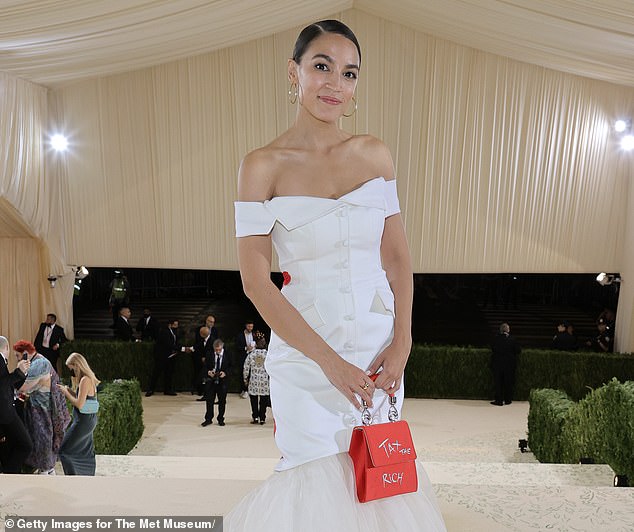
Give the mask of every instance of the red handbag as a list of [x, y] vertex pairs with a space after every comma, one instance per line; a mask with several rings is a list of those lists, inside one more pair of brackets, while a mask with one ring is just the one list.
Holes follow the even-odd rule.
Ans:
[[350, 444], [349, 454], [353, 460], [358, 500], [362, 503], [378, 499], [418, 491], [418, 482], [415, 462], [416, 454], [410, 430], [406, 421], [398, 421], [398, 412], [395, 406], [397, 398], [391, 393], [388, 415], [390, 422], [371, 425], [371, 416], [364, 401], [362, 420], [363, 425], [354, 427]]

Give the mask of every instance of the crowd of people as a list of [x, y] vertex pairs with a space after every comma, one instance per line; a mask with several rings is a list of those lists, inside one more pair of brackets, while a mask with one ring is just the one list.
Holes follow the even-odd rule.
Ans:
[[557, 325], [557, 331], [553, 337], [551, 347], [556, 350], [567, 351], [576, 351], [580, 349], [588, 349], [597, 352], [613, 352], [614, 346], [615, 315], [613, 311], [607, 309], [600, 313], [596, 320], [597, 333], [584, 341], [580, 341], [575, 331], [574, 325], [569, 320], [560, 320]]
[[[226, 348], [224, 341], [219, 337], [214, 315], [208, 315], [202, 325], [197, 329], [194, 342], [191, 346], [183, 345], [180, 336], [178, 319], [170, 318], [166, 326], [150, 325], [154, 320], [149, 309], [145, 309], [144, 315], [137, 325], [137, 330], [145, 340], [154, 339], [153, 356], [153, 367], [145, 397], [153, 397], [161, 376], [163, 381], [163, 395], [176, 396], [173, 381], [177, 355], [184, 353], [191, 356], [192, 368], [191, 394], [200, 396], [195, 400], [206, 402], [206, 409], [202, 427], [213, 424], [214, 417], [219, 426], [225, 426], [226, 399], [231, 378], [237, 378], [239, 385], [239, 394], [242, 399], [250, 398], [253, 424], [266, 424], [266, 410], [269, 405], [269, 378], [264, 366], [267, 350], [266, 338], [264, 334], [254, 330], [254, 321], [247, 320], [242, 331], [235, 338], [235, 354]], [[120, 310], [126, 314], [129, 319], [128, 308], [124, 307]]]
[[[60, 345], [66, 340], [62, 328], [55, 332], [55, 315], [49, 314], [37, 333], [35, 341], [20, 340], [11, 347], [17, 362], [14, 371], [9, 371], [10, 343], [6, 337], [0, 335], [0, 460], [0, 472], [5, 473], [35, 473], [45, 475], [54, 475], [56, 462], [60, 460], [65, 475], [95, 475], [95, 457], [93, 433], [97, 423], [98, 400], [97, 393], [98, 380], [84, 357], [78, 353], [73, 353], [64, 361], [71, 374], [71, 387], [61, 383], [57, 368]], [[72, 424], [67, 403], [73, 406]], [[45, 347], [37, 349], [36, 344]]]
[[[502, 323], [499, 327], [499, 332], [494, 338], [491, 345], [491, 368], [494, 380], [495, 397], [491, 404], [497, 406], [508, 405], [512, 403], [515, 383], [515, 375], [517, 364], [517, 359], [521, 351], [519, 344], [510, 334], [510, 327], [508, 323]], [[575, 332], [574, 325], [566, 320], [560, 320], [557, 324], [557, 329], [550, 346], [554, 350], [573, 352], [582, 349], [587, 349], [597, 352], [613, 352], [614, 346], [614, 337], [615, 315], [611, 310], [606, 309], [596, 318], [597, 334], [584, 342], [580, 342]]]

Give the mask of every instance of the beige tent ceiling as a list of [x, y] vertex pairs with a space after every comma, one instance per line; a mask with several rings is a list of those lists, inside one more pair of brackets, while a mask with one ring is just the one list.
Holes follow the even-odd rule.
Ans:
[[297, 26], [354, 8], [441, 38], [471, 47], [562, 71], [634, 87], [634, 3], [619, 0], [257, 0], [5, 0], [0, 3], [0, 70], [37, 83], [53, 87], [70, 83], [79, 79], [133, 70], [227, 47]]

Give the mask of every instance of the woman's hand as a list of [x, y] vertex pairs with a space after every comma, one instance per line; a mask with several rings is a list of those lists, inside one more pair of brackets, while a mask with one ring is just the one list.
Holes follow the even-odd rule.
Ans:
[[389, 346], [378, 355], [368, 369], [370, 376], [376, 373], [382, 368], [374, 383], [375, 387], [383, 390], [389, 394], [393, 394], [401, 387], [403, 374], [411, 349], [411, 343], [398, 344], [393, 341]]
[[357, 409], [362, 410], [361, 401], [365, 401], [368, 407], [372, 407], [372, 398], [375, 389], [375, 385], [365, 372], [356, 366], [346, 361], [338, 356], [334, 356], [320, 367], [328, 379]]
[[56, 386], [61, 390], [66, 397], [68, 397], [70, 396], [70, 392], [69, 391], [68, 386], [58, 383]]

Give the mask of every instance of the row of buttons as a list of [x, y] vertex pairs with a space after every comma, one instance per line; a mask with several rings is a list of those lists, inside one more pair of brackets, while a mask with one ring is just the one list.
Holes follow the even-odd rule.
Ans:
[[354, 306], [354, 298], [350, 296], [352, 289], [349, 255], [350, 254], [348, 237], [349, 235], [349, 229], [348, 206], [344, 205], [337, 210], [336, 215], [340, 218], [339, 227], [341, 240], [337, 241], [335, 245], [340, 249], [339, 256], [340, 260], [335, 264], [335, 268], [339, 269], [340, 287], [340, 291], [343, 295], [344, 314], [343, 318], [346, 323], [346, 340], [343, 345], [343, 349], [347, 351], [352, 351], [355, 347], [354, 341], [356, 334]]

